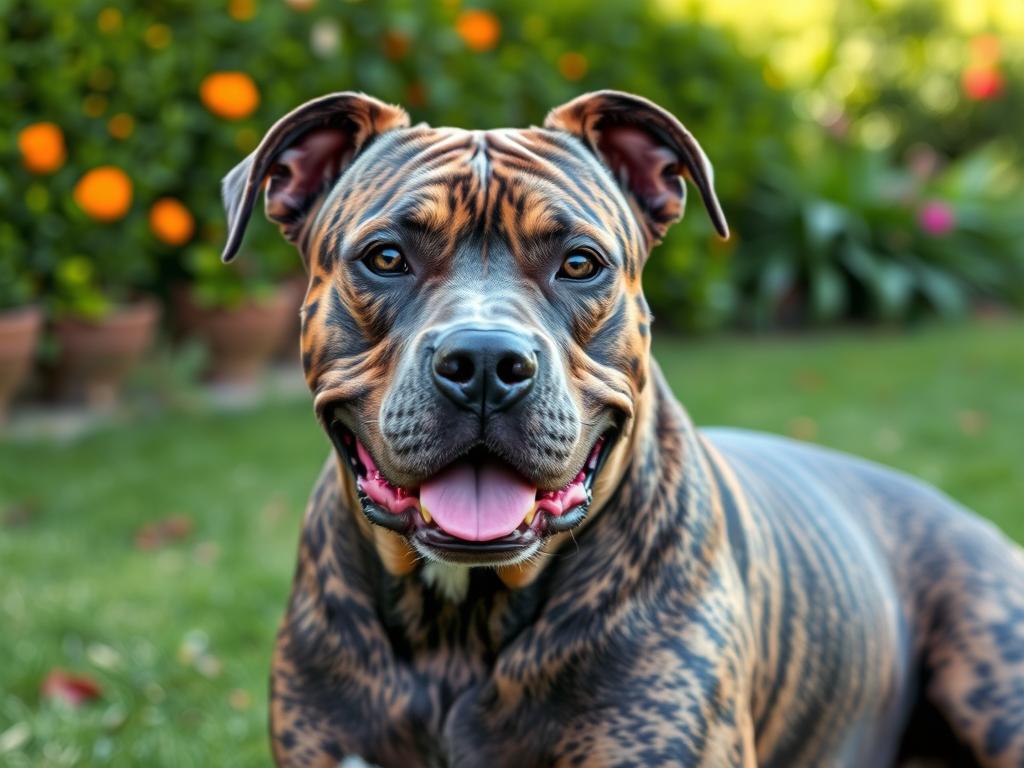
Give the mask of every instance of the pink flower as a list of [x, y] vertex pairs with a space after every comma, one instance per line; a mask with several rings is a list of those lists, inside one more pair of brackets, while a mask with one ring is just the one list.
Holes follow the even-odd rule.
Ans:
[[950, 205], [940, 200], [933, 200], [924, 204], [918, 215], [919, 224], [924, 232], [933, 237], [941, 237], [952, 231], [955, 226], [955, 214]]

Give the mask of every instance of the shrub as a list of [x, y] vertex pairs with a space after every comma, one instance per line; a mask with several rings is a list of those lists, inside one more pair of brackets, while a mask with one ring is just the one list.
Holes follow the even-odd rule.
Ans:
[[30, 303], [35, 296], [34, 285], [30, 275], [18, 253], [11, 226], [0, 222], [0, 312], [11, 309], [15, 309]]
[[[204, 302], [234, 304], [301, 268], [291, 248], [258, 216], [236, 268], [218, 268], [213, 257], [225, 237], [218, 183], [277, 117], [307, 99], [332, 90], [358, 89], [407, 106], [415, 120], [482, 127], [539, 123], [548, 109], [588, 89], [610, 87], [642, 93], [679, 115], [716, 162], [718, 190], [737, 239], [721, 245], [697, 211], [672, 231], [649, 265], [646, 285], [657, 316], [679, 327], [710, 327], [736, 316], [777, 317], [781, 296], [793, 294], [805, 309], [795, 313], [809, 322], [855, 316], [898, 318], [933, 306], [945, 312], [975, 296], [1021, 297], [1010, 228], [994, 211], [1009, 210], [1020, 189], [1009, 189], [979, 230], [972, 202], [957, 196], [954, 169], [914, 192], [949, 200], [959, 225], [951, 237], [926, 239], [917, 224], [917, 209], [892, 203], [890, 181], [906, 184], [908, 171], [854, 145], [822, 145], [823, 130], [799, 117], [766, 59], [741, 54], [731, 33], [695, 21], [662, 19], [646, 2], [495, 0], [482, 7], [399, 1], [327, 4], [302, 11], [310, 3], [201, 0], [115, 6], [104, 0], [0, 0], [6, 24], [0, 31], [0, 125], [17, 140], [0, 145], [0, 195], [10, 202], [0, 238], [6, 259], [59, 310], [95, 316], [143, 291], [166, 294], [174, 283], [190, 282]], [[961, 248], [987, 255], [966, 265]], [[999, 107], [991, 98], [977, 114]]]
[[823, 323], [845, 318], [890, 321], [929, 314], [951, 317], [962, 315], [977, 299], [1019, 305], [1024, 287], [1024, 247], [1021, 240], [1019, 181], [1005, 152], [993, 147], [975, 153], [928, 178], [916, 178], [910, 170], [892, 165], [885, 153], [831, 140], [808, 150], [800, 161], [777, 167], [756, 185], [743, 218], [748, 234], [738, 249], [736, 279], [743, 319], [757, 325]]

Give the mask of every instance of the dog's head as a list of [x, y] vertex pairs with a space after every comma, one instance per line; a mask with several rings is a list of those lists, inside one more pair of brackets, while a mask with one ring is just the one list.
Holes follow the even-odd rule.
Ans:
[[229, 225], [225, 261], [239, 248], [256, 196], [265, 183], [265, 210], [303, 255], [311, 279], [302, 314], [302, 359], [319, 418], [331, 436], [368, 520], [400, 534], [411, 548], [428, 559], [495, 565], [522, 561], [539, 551], [547, 538], [576, 526], [607, 497], [623, 468], [628, 434], [646, 385], [650, 315], [641, 289], [641, 270], [649, 252], [685, 209], [684, 176], [694, 184], [719, 234], [728, 234], [713, 188], [711, 166], [698, 144], [675, 117], [641, 97], [606, 91], [583, 96], [550, 112], [543, 128], [476, 131], [410, 125], [405, 111], [360, 94], [338, 93], [304, 104], [274, 125], [254, 152], [224, 179]]

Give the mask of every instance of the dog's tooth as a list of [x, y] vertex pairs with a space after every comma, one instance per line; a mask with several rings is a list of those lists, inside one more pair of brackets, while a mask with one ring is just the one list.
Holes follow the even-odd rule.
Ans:
[[426, 507], [421, 503], [420, 508], [421, 515], [425, 523], [429, 524], [432, 523], [432, 517]]
[[532, 525], [537, 511], [537, 506], [538, 505], [534, 504], [527, 513], [524, 520], [527, 526]]

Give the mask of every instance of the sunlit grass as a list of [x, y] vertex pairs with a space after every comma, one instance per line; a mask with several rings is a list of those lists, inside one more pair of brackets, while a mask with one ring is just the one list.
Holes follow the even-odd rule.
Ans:
[[[289, 587], [302, 508], [328, 448], [305, 401], [268, 406], [247, 414], [170, 411], [129, 427], [112, 428], [68, 444], [0, 444], [0, 743], [0, 765], [249, 766], [267, 764], [265, 689], [273, 636]], [[896, 335], [686, 340], [661, 339], [655, 346], [664, 369], [697, 423], [738, 425], [792, 434], [878, 459], [925, 477], [1024, 540], [1024, 440], [1024, 325], [1018, 323]], [[53, 666], [87, 674], [104, 686], [102, 698], [75, 711], [40, 701], [39, 684]], [[153, 550], [140, 550], [135, 539], [142, 525], [175, 516], [191, 518], [194, 528], [184, 538]]]

